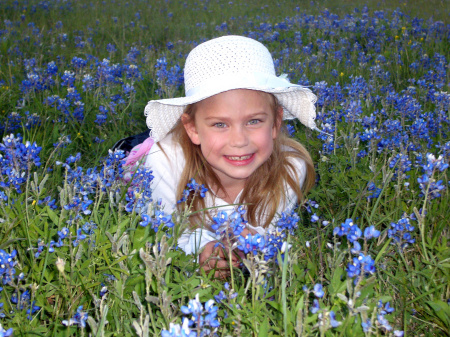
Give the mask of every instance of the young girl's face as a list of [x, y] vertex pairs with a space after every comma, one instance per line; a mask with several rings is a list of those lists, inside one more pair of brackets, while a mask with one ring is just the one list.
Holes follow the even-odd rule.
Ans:
[[258, 91], [243, 89], [237, 89], [221, 93], [196, 103], [194, 121], [183, 115], [183, 122], [186, 130], [192, 142], [200, 146], [202, 153], [217, 175], [225, 189], [242, 188], [247, 178], [269, 158], [273, 150], [273, 140], [277, 137], [282, 117], [282, 108], [275, 112], [273, 98], [269, 94]]

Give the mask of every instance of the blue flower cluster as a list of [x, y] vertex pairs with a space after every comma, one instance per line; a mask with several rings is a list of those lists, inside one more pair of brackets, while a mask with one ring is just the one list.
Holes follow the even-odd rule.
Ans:
[[17, 309], [22, 310], [26, 309], [27, 317], [30, 321], [32, 319], [32, 315], [40, 310], [39, 306], [35, 305], [35, 301], [31, 302], [31, 295], [29, 291], [30, 290], [26, 290], [21, 293], [18, 294], [17, 292], [13, 293], [10, 299]]
[[10, 254], [0, 248], [0, 279], [1, 283], [0, 288], [0, 293], [3, 289], [1, 285], [11, 284], [15, 278], [16, 271], [15, 267], [18, 263], [16, 259], [17, 253], [15, 249]]
[[[329, 311], [321, 309], [318, 299], [323, 297], [324, 293], [322, 284], [316, 283], [311, 291], [314, 295], [316, 297], [313, 301], [313, 303], [310, 309], [310, 313], [314, 314], [318, 313], [318, 318], [321, 326], [322, 325], [326, 324], [325, 321], [328, 321], [332, 328], [336, 328], [343, 323], [336, 319], [336, 315], [333, 310]], [[307, 286], [303, 286], [303, 290], [307, 295], [310, 291]]]
[[231, 242], [237, 242], [237, 248], [247, 254], [257, 255], [258, 253], [262, 253], [266, 261], [275, 259], [279, 251], [284, 254], [282, 247], [285, 243], [288, 234], [293, 234], [298, 225], [300, 219], [297, 213], [293, 211], [289, 211], [283, 212], [274, 227], [274, 228], [268, 231], [265, 236], [258, 234], [249, 234], [244, 237], [241, 234], [247, 225], [247, 221], [244, 216], [246, 212], [245, 208], [241, 206], [229, 215], [225, 212], [220, 210], [213, 218], [213, 222], [211, 228], [215, 231], [217, 236], [221, 237], [221, 242], [227, 242], [228, 239]]
[[145, 227], [151, 224], [151, 228], [156, 232], [161, 228], [173, 228], [175, 224], [173, 223], [172, 216], [171, 214], [166, 214], [162, 211], [157, 209], [158, 210], [154, 210], [154, 214], [153, 216], [149, 216], [149, 215], [145, 213], [141, 215], [142, 220], [139, 224], [141, 225], [139, 226]]
[[[31, 296], [30, 292], [19, 287], [19, 283], [25, 278], [23, 273], [16, 275], [16, 270], [15, 268], [18, 263], [17, 258], [17, 251], [13, 250], [10, 254], [0, 248], [0, 294], [3, 290], [3, 286], [14, 286], [15, 291], [10, 298], [10, 302], [15, 305], [11, 308], [15, 309], [11, 313], [18, 310], [26, 310], [28, 319], [31, 319], [33, 314], [40, 310], [39, 306], [35, 305], [35, 301], [31, 302]], [[0, 312], [0, 318], [6, 316]], [[0, 302], [0, 309], [5, 305]]]
[[166, 66], [169, 66], [165, 57], [157, 59], [155, 66], [156, 70], [157, 81], [160, 87], [156, 91], [157, 94], [162, 97], [166, 97], [170, 95], [175, 91], [181, 89], [184, 83], [184, 74], [182, 68], [177, 64], [169, 68]]
[[[30, 143], [28, 140], [24, 145], [23, 140], [20, 134], [16, 135], [16, 136], [12, 134], [3, 138], [2, 143], [0, 143], [0, 169], [1, 175], [0, 186], [6, 191], [10, 191], [13, 189], [18, 193], [22, 193], [21, 185], [23, 185], [27, 180], [30, 173], [29, 170], [34, 166], [40, 167], [41, 163], [39, 155], [42, 148], [35, 143]], [[5, 193], [1, 191], [0, 196], [0, 200], [7, 201]]]
[[198, 196], [202, 198], [204, 198], [206, 193], [208, 190], [203, 184], [201, 185], [196, 182], [194, 178], [192, 178], [190, 182], [186, 185], [186, 189], [183, 190], [182, 197], [181, 199], [176, 202], [179, 203], [186, 202], [190, 196], [194, 197]]
[[153, 179], [152, 170], [148, 168], [140, 168], [132, 175], [132, 179], [130, 185], [127, 191], [126, 198], [127, 203], [124, 209], [128, 212], [132, 212], [135, 211], [139, 213], [145, 213], [148, 211], [144, 208], [151, 202], [151, 195], [152, 191], [150, 187]]
[[415, 227], [410, 224], [410, 218], [415, 219], [414, 215], [411, 215], [411, 217], [404, 216], [399, 220], [395, 223], [391, 223], [391, 227], [388, 231], [388, 237], [392, 239], [392, 244], [397, 244], [402, 250], [411, 244], [415, 243], [415, 239], [412, 236], [412, 232], [414, 231]]
[[[238, 293], [231, 289], [229, 283], [227, 282], [225, 282], [224, 287], [227, 293], [227, 294], [222, 290], [216, 295], [214, 297], [217, 303], [219, 303], [219, 304], [226, 300], [231, 300], [237, 297], [238, 295]], [[228, 304], [231, 305], [232, 307], [232, 304]]]
[[160, 333], [162, 337], [205, 337], [210, 335], [215, 332], [216, 328], [220, 326], [220, 323], [217, 318], [218, 310], [214, 300], [208, 300], [203, 306], [199, 299], [199, 295], [198, 293], [194, 299], [189, 301], [188, 306], [181, 306], [181, 312], [185, 315], [191, 318], [185, 317], [183, 319], [182, 325], [171, 323], [169, 330], [164, 330]]
[[355, 224], [354, 224], [352, 219], [348, 219], [339, 227], [334, 227], [333, 234], [341, 237], [344, 236], [347, 238], [348, 242], [353, 244], [353, 248], [349, 251], [354, 255], [356, 255], [348, 265], [346, 270], [348, 277], [353, 278], [355, 277], [355, 283], [359, 281], [359, 276], [373, 274], [375, 273], [375, 262], [370, 255], [366, 255], [362, 250], [361, 244], [357, 241], [363, 236], [365, 242], [370, 239], [379, 237], [380, 233], [373, 225], [364, 229], [364, 236], [360, 228]]
[[74, 221], [82, 218], [82, 214], [87, 215], [91, 213], [89, 207], [94, 201], [88, 198], [91, 195], [96, 195], [97, 191], [110, 192], [114, 192], [119, 191], [123, 184], [122, 180], [124, 172], [123, 165], [123, 160], [125, 156], [124, 152], [120, 150], [113, 151], [115, 152], [110, 151], [102, 167], [98, 171], [97, 167], [87, 169], [85, 173], [81, 167], [71, 168], [70, 164], [77, 162], [80, 158], [79, 153], [76, 157], [70, 156], [64, 164], [58, 163], [66, 168], [66, 177], [67, 183], [73, 187], [74, 192], [71, 198], [65, 204], [63, 208], [68, 211], [71, 211], [74, 217], [70, 223]]
[[[377, 321], [378, 326], [385, 330], [386, 331], [392, 331], [393, 329], [389, 322], [385, 317], [385, 315], [390, 314], [394, 312], [394, 308], [390, 306], [390, 302], [387, 302], [384, 307], [382, 301], [380, 300], [377, 307], [378, 308]], [[371, 323], [369, 319], [365, 322], [362, 322], [363, 331], [365, 332], [369, 332], [370, 331]], [[393, 331], [394, 336], [402, 337], [405, 333], [402, 331], [397, 330]]]
[[[426, 158], [426, 163], [420, 165], [424, 173], [422, 176], [417, 179], [421, 190], [420, 196], [426, 196], [431, 200], [437, 198], [441, 196], [441, 191], [447, 187], [443, 184], [443, 180], [435, 181], [434, 176], [435, 172], [442, 172], [446, 170], [449, 166], [442, 155], [437, 158], [431, 153], [427, 153]], [[417, 159], [420, 160], [420, 158]]]

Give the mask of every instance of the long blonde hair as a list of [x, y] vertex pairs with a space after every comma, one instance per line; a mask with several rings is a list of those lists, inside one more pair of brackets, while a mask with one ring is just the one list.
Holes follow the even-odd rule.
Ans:
[[[313, 186], [315, 182], [315, 173], [312, 160], [307, 150], [298, 142], [288, 137], [284, 129], [278, 112], [281, 107], [275, 96], [271, 95], [273, 98], [272, 102], [275, 123], [277, 127], [281, 129], [274, 141], [272, 153], [266, 162], [256, 169], [246, 181], [238, 203], [246, 204], [247, 212], [247, 219], [251, 225], [267, 228], [275, 216], [279, 203], [283, 201], [286, 195], [286, 183], [295, 193], [300, 203], [305, 195]], [[179, 201], [187, 184], [193, 177], [200, 184], [204, 184], [209, 191], [214, 186], [217, 192], [221, 190], [226, 193], [218, 177], [203, 155], [200, 146], [192, 143], [181, 120], [171, 130], [175, 142], [180, 143], [186, 162], [177, 187], [176, 197]], [[211, 220], [209, 212], [198, 212], [206, 207], [204, 199], [191, 194], [187, 199], [186, 203], [191, 206], [191, 213], [196, 212], [190, 218], [191, 227], [196, 228], [202, 225], [209, 229], [208, 220], [205, 224], [205, 216]], [[298, 174], [295, 166], [290, 162], [289, 158], [302, 158], [306, 164], [306, 177], [302, 188], [300, 187]], [[188, 119], [185, 123], [194, 123], [196, 106], [192, 104], [187, 106], [184, 112]], [[178, 204], [179, 209], [184, 205]]]

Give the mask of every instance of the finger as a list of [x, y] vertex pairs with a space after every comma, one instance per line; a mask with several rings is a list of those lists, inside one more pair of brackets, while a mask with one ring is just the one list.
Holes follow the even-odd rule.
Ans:
[[215, 257], [210, 257], [202, 266], [202, 268], [206, 271], [208, 271], [214, 269], [229, 269], [228, 261], [227, 261], [224, 259], [219, 258]]
[[218, 279], [227, 279], [231, 277], [231, 273], [230, 270], [217, 270], [214, 275], [215, 278]]

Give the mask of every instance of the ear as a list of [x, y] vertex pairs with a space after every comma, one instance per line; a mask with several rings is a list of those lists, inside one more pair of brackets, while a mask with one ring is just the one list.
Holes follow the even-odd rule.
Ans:
[[273, 139], [277, 138], [278, 135], [280, 131], [283, 119], [283, 113], [284, 115], [283, 109], [280, 105], [277, 110], [276, 117], [274, 121], [272, 132], [272, 135]]
[[200, 141], [199, 137], [195, 123], [189, 115], [185, 113], [181, 116], [181, 121], [186, 131], [186, 132], [191, 140], [195, 145], [200, 145]]

